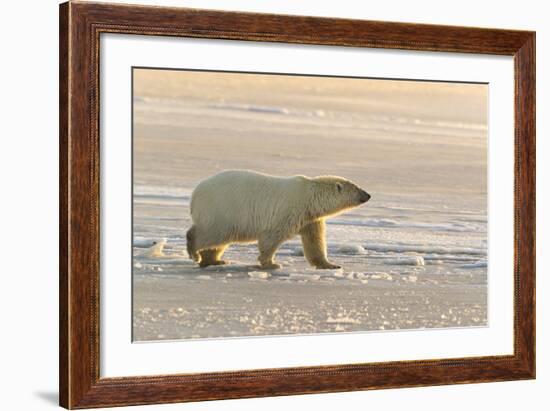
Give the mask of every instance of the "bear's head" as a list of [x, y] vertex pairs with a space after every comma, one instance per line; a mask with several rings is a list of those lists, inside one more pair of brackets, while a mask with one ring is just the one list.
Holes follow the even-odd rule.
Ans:
[[364, 190], [351, 181], [341, 177], [335, 176], [321, 176], [310, 179], [312, 184], [314, 200], [313, 208], [318, 216], [323, 217], [336, 215], [347, 210], [358, 206], [368, 201], [371, 196]]

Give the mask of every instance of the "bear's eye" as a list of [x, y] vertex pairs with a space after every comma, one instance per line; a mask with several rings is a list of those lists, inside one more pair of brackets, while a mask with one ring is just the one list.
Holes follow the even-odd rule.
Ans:
[[336, 186], [339, 193], [341, 193], [343, 188], [343, 187], [341, 183], [337, 183]]

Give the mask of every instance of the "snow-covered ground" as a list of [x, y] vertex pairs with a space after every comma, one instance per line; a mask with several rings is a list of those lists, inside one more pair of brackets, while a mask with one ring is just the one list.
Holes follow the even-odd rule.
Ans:
[[[137, 70], [134, 74], [134, 284], [134, 340], [139, 341], [174, 339], [453, 327], [485, 326], [487, 321], [487, 255], [485, 86], [431, 83], [245, 75]], [[257, 268], [255, 244], [231, 246], [223, 257], [232, 264], [199, 269], [185, 253], [185, 231], [190, 227], [189, 202], [193, 187], [202, 179], [228, 168], [246, 168], [278, 175], [340, 175], [356, 182], [373, 196], [366, 205], [328, 220], [327, 233], [329, 259], [344, 267], [339, 270], [316, 270], [307, 266], [298, 237], [282, 245], [275, 259], [284, 267], [270, 272]]]

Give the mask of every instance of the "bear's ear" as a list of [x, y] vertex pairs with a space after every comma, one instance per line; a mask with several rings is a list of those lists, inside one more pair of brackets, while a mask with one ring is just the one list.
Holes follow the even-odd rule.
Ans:
[[342, 184], [339, 182], [337, 182], [336, 185], [338, 192], [341, 193], [343, 188]]

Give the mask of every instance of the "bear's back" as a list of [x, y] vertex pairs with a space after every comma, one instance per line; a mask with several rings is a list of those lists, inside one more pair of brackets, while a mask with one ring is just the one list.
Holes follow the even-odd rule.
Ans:
[[193, 192], [191, 202], [191, 214], [194, 222], [198, 222], [210, 225], [232, 225], [249, 229], [256, 229], [274, 224], [280, 217], [281, 213], [287, 213], [294, 193], [298, 191], [299, 177], [278, 177], [247, 170], [227, 170], [210, 177], [199, 183]]

